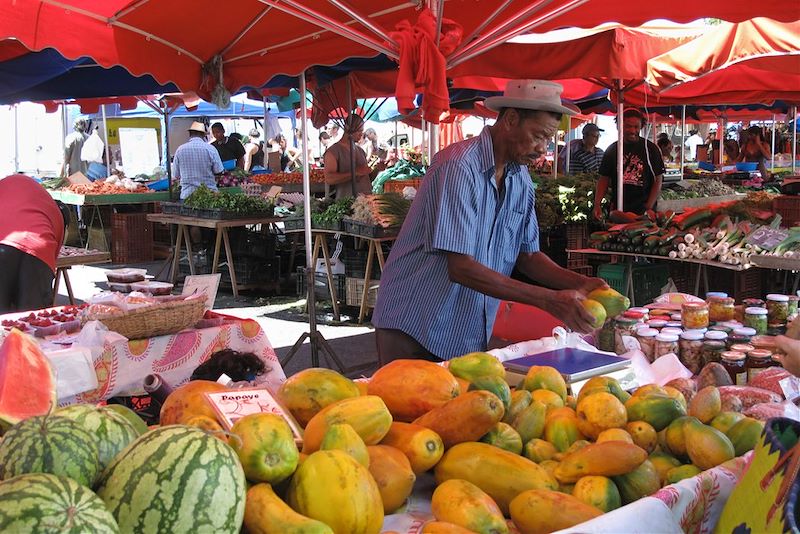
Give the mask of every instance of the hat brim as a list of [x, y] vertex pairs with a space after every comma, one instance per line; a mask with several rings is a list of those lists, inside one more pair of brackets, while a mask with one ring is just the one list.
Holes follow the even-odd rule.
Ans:
[[204, 129], [190, 128], [186, 131], [201, 133], [206, 133], [208, 132]]
[[527, 109], [554, 112], [572, 116], [577, 114], [581, 111], [577, 107], [570, 105], [560, 105], [539, 100], [513, 98], [501, 96], [495, 96], [484, 99], [484, 105], [490, 110], [499, 112], [503, 108]]

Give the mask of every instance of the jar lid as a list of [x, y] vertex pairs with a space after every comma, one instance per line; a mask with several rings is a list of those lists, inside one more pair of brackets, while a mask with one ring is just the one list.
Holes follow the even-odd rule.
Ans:
[[743, 299], [742, 302], [745, 306], [752, 306], [763, 307], [764, 301], [760, 299], [756, 298], [746, 298], [748, 299]]
[[673, 343], [678, 341], [678, 336], [674, 334], [664, 333], [659, 333], [656, 337], [656, 341], [660, 342]]
[[755, 349], [746, 354], [750, 357], [756, 359], [766, 359], [772, 357], [772, 352], [768, 350], [764, 349]]
[[789, 296], [781, 294], [768, 294], [766, 298], [771, 301], [778, 302], [788, 302], [789, 300]]
[[644, 313], [634, 311], [630, 310], [628, 310], [623, 313], [623, 318], [634, 319], [639, 320], [644, 318]]
[[683, 328], [671, 327], [666, 327], [662, 329], [661, 328], [661, 333], [674, 335], [679, 336], [683, 332]]
[[704, 348], [715, 350], [724, 350], [726, 346], [723, 341], [713, 340], [706, 340], [703, 344]]
[[726, 332], [711, 330], [705, 333], [705, 338], [709, 340], [722, 341], [726, 340], [728, 336]]
[[775, 338], [774, 336], [762, 335], [751, 337], [751, 343], [756, 349], [763, 348], [767, 348], [771, 349], [776, 347]]
[[788, 295], [790, 301], [800, 301], [800, 296]]
[[666, 326], [667, 322], [666, 320], [658, 319], [650, 319], [647, 323], [650, 327], [655, 328], [662, 328]]
[[703, 309], [707, 308], [707, 303], [703, 302], [686, 302], [682, 304], [682, 309], [691, 311]]
[[745, 353], [747, 353], [755, 349], [755, 347], [749, 344], [733, 344], [730, 348], [731, 351], [735, 351]]
[[746, 359], [746, 354], [741, 352], [730, 350], [732, 351], [727, 351], [723, 352], [720, 356], [722, 360], [736, 361], [740, 361]]
[[681, 321], [682, 315], [681, 313], [674, 313], [670, 315], [670, 319], [673, 321]]
[[768, 312], [766, 308], [756, 307], [749, 307], [745, 309], [745, 314], [752, 315], [767, 315]]
[[656, 337], [659, 331], [653, 328], [649, 328], [645, 326], [646, 327], [639, 328], [636, 332], [637, 337]]
[[727, 298], [728, 294], [725, 292], [707, 292], [706, 295], [706, 299], [711, 298]]
[[624, 326], [631, 326], [639, 322], [639, 320], [635, 318], [626, 317], [622, 316], [623, 317], [618, 317], [614, 320], [616, 324], [620, 324]]
[[681, 339], [689, 341], [698, 341], [704, 339], [704, 333], [700, 331], [696, 330], [687, 330], [680, 335]]
[[731, 333], [733, 329], [731, 327], [720, 324], [716, 324], [714, 325], [709, 327], [710, 332], [711, 331], [719, 331], [723, 332], [727, 334]]
[[648, 308], [640, 307], [632, 307], [627, 311], [631, 312], [640, 313], [644, 315], [648, 315], [650, 310]]
[[742, 327], [734, 329], [733, 333], [737, 335], [750, 337], [755, 336], [757, 332], [756, 329], [749, 327]]
[[706, 334], [705, 333], [708, 329], [704, 327], [702, 328], [688, 329], [684, 331], [698, 332], [702, 334]]
[[723, 321], [725, 322], [716, 323], [718, 324], [732, 329], [736, 329], [742, 327], [742, 324], [738, 321]]
[[675, 328], [682, 328], [682, 323], [678, 321], [670, 321], [665, 324], [666, 327]]

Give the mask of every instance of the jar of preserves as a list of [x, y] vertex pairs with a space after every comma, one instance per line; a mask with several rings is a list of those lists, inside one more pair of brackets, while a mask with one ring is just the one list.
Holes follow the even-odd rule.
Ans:
[[678, 336], [683, 333], [684, 330], [682, 328], [674, 327], [665, 327], [661, 329], [661, 333], [677, 335]]
[[666, 326], [667, 322], [666, 320], [660, 319], [651, 319], [647, 321], [647, 325], [651, 328], [658, 329], [664, 328]]
[[707, 292], [706, 295], [706, 301], [713, 298], [727, 298], [728, 294], [725, 292]]
[[670, 320], [673, 321], [680, 322], [682, 321], [682, 317], [681, 313], [672, 313], [670, 316]]
[[610, 320], [605, 322], [598, 335], [598, 348], [604, 351], [611, 352], [615, 351], [615, 320]]
[[767, 350], [774, 353], [777, 349], [775, 338], [773, 336], [763, 335], [752, 336], [750, 344], [756, 349], [763, 349]]
[[792, 295], [789, 295], [788, 308], [788, 312], [789, 316], [796, 315], [798, 312], [798, 304], [800, 301], [800, 297]]
[[695, 329], [708, 327], [709, 323], [709, 310], [708, 305], [704, 302], [688, 302], [683, 304], [681, 313], [682, 317], [682, 324], [685, 329]]
[[665, 326], [665, 327], [674, 328], [683, 328], [683, 325], [681, 321], [668, 321]]
[[718, 331], [723, 332], [727, 335], [731, 334], [733, 330], [733, 328], [729, 326], [727, 326], [723, 323], [719, 323], [714, 325], [713, 325], [708, 328], [709, 331]]
[[638, 321], [636, 322], [642, 323], [645, 321], [645, 317], [644, 313], [628, 310], [622, 313], [622, 317], [628, 319], [634, 319]]
[[746, 364], [747, 372], [747, 378], [748, 382], [752, 381], [755, 377], [766, 369], [774, 365], [772, 358], [772, 352], [765, 349], [754, 349], [747, 354]]
[[732, 344], [729, 349], [731, 351], [740, 352], [746, 354], [755, 349], [754, 345], [746, 344]]
[[720, 341], [726, 343], [728, 335], [724, 332], [715, 330], [710, 330], [705, 333], [705, 340], [710, 341]]
[[679, 341], [679, 358], [683, 365], [694, 374], [698, 374], [701, 370], [703, 366], [703, 358], [702, 351], [704, 339], [704, 333], [692, 330], [682, 332]]
[[733, 320], [730, 321], [726, 321], [718, 324], [721, 326], [724, 326], [731, 329], [731, 331], [741, 327], [744, 326], [740, 322]]
[[745, 308], [750, 307], [758, 307], [762, 308], [765, 307], [765, 301], [761, 299], [753, 298], [749, 298], [741, 300]]
[[745, 385], [747, 382], [746, 355], [745, 353], [734, 351], [726, 351], [721, 354], [721, 363], [728, 373], [734, 385]]
[[615, 327], [615, 346], [614, 351], [618, 354], [623, 354], [629, 350], [624, 346], [623, 336], [629, 336], [634, 337], [637, 329], [640, 323], [638, 319], [619, 317], [614, 321]]
[[746, 343], [749, 343], [753, 336], [757, 334], [756, 330], [754, 328], [742, 326], [733, 330], [732, 335], [735, 336], [740, 336], [747, 339]]
[[644, 320], [648, 320], [649, 318], [650, 311], [648, 308], [640, 307], [633, 307], [626, 310], [629, 312], [638, 313], [642, 314]]
[[734, 299], [726, 296], [722, 297], [713, 296], [708, 299], [709, 313], [709, 320], [713, 322], [733, 321], [735, 314], [735, 303]]
[[767, 316], [768, 312], [766, 308], [752, 307], [745, 308], [744, 324], [749, 327], [755, 330], [757, 334], [766, 334], [768, 326], [768, 320]]
[[655, 339], [654, 360], [669, 353], [678, 354], [678, 335], [659, 333]]
[[651, 363], [654, 359], [656, 337], [659, 332], [655, 329], [647, 327], [640, 327], [636, 332], [636, 337], [639, 342], [642, 352]]
[[785, 325], [789, 314], [789, 298], [787, 295], [777, 294], [769, 294], [767, 297], [766, 308], [768, 312], [768, 324], [773, 325]]
[[713, 362], [719, 363], [721, 359], [721, 354], [727, 350], [726, 344], [722, 341], [710, 340], [703, 341], [703, 365]]

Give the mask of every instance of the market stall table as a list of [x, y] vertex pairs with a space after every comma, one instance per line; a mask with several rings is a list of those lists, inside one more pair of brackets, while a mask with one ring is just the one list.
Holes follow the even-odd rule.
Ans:
[[68, 294], [70, 304], [75, 305], [74, 295], [68, 273], [71, 267], [77, 265], [92, 265], [110, 263], [110, 254], [106, 252], [97, 251], [67, 246], [63, 246], [56, 262], [56, 271], [53, 289], [53, 302], [54, 306], [57, 297], [60, 280], [63, 278]]
[[221, 245], [224, 244], [228, 269], [231, 280], [232, 289], [234, 297], [238, 297], [238, 290], [251, 288], [251, 286], [240, 285], [236, 279], [234, 258], [231, 247], [228, 229], [260, 224], [270, 224], [278, 222], [280, 218], [272, 216], [242, 218], [244, 219], [215, 219], [166, 214], [149, 214], [146, 219], [151, 222], [177, 225], [176, 241], [173, 250], [171, 274], [171, 283], [176, 284], [181, 246], [185, 241], [185, 246], [189, 260], [190, 274], [195, 275], [192, 259], [191, 241], [189, 228], [193, 227], [213, 229], [216, 233], [213, 262], [211, 269], [212, 274], [217, 273]]

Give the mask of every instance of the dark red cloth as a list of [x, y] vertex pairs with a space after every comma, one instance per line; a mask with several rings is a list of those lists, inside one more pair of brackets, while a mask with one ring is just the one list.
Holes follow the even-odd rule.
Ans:
[[414, 100], [419, 88], [423, 96], [422, 109], [425, 120], [432, 123], [439, 123], [440, 114], [449, 109], [449, 97], [447, 83], [445, 54], [451, 53], [461, 41], [463, 34], [463, 27], [449, 19], [442, 19], [442, 34], [439, 47], [436, 46], [436, 17], [426, 8], [421, 12], [415, 25], [405, 20], [396, 25], [397, 31], [389, 33], [391, 37], [396, 40], [399, 46], [399, 68], [396, 87], [397, 110], [406, 115], [415, 109]]

